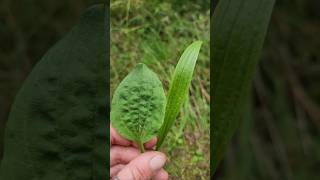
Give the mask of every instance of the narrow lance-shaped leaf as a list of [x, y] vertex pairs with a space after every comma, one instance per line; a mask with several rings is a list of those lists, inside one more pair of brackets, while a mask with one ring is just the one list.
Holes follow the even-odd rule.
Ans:
[[136, 142], [139, 146], [142, 152], [144, 151], [143, 144], [144, 143], [149, 140], [157, 134], [163, 122], [166, 99], [162, 84], [157, 75], [153, 72], [144, 64], [139, 63], [132, 72], [127, 75], [117, 88], [112, 99], [111, 110], [111, 121], [113, 128], [115, 128], [119, 134], [128, 139]]
[[188, 94], [187, 94], [192, 77], [195, 66], [198, 56], [202, 43], [201, 41], [196, 41], [189, 45], [183, 53], [176, 67], [169, 89], [165, 114], [164, 122], [159, 132], [158, 137], [156, 148], [158, 150], [162, 144], [167, 134], [174, 123], [177, 116], [184, 101]]
[[259, 59], [263, 43], [270, 18], [274, 3], [274, 0], [221, 0], [216, 8], [211, 21], [211, 87], [211, 114], [212, 119], [210, 124], [211, 130], [211, 160], [212, 176], [214, 173], [218, 164], [221, 160], [228, 144], [238, 125], [247, 100], [247, 95], [253, 78], [256, 65]]

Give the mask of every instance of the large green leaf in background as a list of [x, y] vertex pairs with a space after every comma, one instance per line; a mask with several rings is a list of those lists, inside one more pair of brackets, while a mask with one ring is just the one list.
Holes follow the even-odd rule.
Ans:
[[247, 95], [250, 88], [256, 66], [258, 62], [275, 0], [220, 0], [214, 12], [211, 22], [211, 104], [212, 102], [211, 111], [212, 118], [211, 125], [211, 160], [212, 176], [216, 170], [218, 164], [222, 159], [228, 144], [238, 125], [247, 100]]
[[107, 156], [108, 140], [107, 136], [108, 129], [107, 116], [109, 99], [108, 76], [108, 30], [108, 8], [103, 5], [97, 5], [88, 9], [81, 18], [80, 23], [76, 26], [60, 41], [49, 50], [35, 67], [23, 85], [16, 98], [11, 111], [5, 132], [4, 158], [1, 164], [0, 175], [0, 180], [102, 180], [108, 177], [107, 165], [109, 161]]

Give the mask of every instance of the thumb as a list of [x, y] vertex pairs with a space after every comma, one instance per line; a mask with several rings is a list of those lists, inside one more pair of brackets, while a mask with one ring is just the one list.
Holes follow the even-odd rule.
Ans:
[[135, 180], [142, 180], [149, 179], [155, 175], [155, 173], [162, 169], [166, 161], [166, 157], [163, 153], [156, 151], [150, 151], [140, 155], [133, 160], [120, 171], [117, 176], [119, 180], [128, 180], [126, 179]]

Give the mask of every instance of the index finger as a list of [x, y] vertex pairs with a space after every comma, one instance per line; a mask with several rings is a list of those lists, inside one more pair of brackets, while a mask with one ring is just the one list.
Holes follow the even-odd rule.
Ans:
[[[110, 123], [110, 146], [113, 145], [130, 146], [138, 147], [137, 144], [131, 141], [124, 138], [119, 134], [116, 131], [112, 126]], [[148, 141], [149, 142], [144, 143], [144, 147], [147, 149], [152, 149], [153, 145], [154, 147], [157, 141], [157, 138], [155, 137]]]
[[110, 146], [113, 145], [129, 146], [133, 145], [132, 144], [132, 142], [124, 138], [116, 132], [116, 131], [112, 126], [110, 123]]

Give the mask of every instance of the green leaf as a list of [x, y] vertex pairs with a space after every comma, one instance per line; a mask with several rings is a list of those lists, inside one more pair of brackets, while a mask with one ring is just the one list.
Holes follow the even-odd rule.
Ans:
[[17, 95], [11, 110], [5, 133], [4, 155], [0, 169], [0, 180], [61, 180], [65, 179], [72, 180], [105, 180], [108, 176], [108, 159], [107, 150], [108, 146], [107, 129], [108, 125], [107, 118], [108, 93], [107, 82], [108, 75], [107, 62], [109, 56], [107, 55], [108, 31], [108, 8], [103, 5], [97, 5], [88, 9], [81, 18], [80, 23], [76, 26], [61, 40], [48, 51], [33, 69]]
[[211, 130], [211, 162], [212, 174], [214, 174], [218, 164], [222, 159], [228, 143], [238, 126], [248, 96], [247, 95], [251, 86], [251, 82], [254, 76], [255, 68], [258, 62], [272, 11], [275, 0], [221, 0], [216, 8], [211, 21], [211, 103], [212, 103], [211, 110], [212, 120], [210, 124]]
[[145, 64], [139, 63], [132, 72], [127, 75], [117, 88], [112, 99], [111, 110], [111, 121], [112, 125], [117, 131], [121, 135], [126, 138], [135, 142], [140, 145], [140, 150], [144, 152], [143, 144], [156, 135], [161, 126], [163, 121], [166, 102], [165, 94], [161, 82], [155, 73], [150, 70]]
[[175, 70], [171, 83], [169, 90], [165, 114], [164, 122], [161, 128], [159, 133], [157, 142], [156, 149], [159, 149], [163, 142], [167, 134], [174, 123], [177, 116], [183, 103], [187, 97], [190, 83], [191, 82], [193, 73], [198, 56], [202, 43], [201, 41], [196, 41], [189, 45], [185, 50], [180, 58]]

